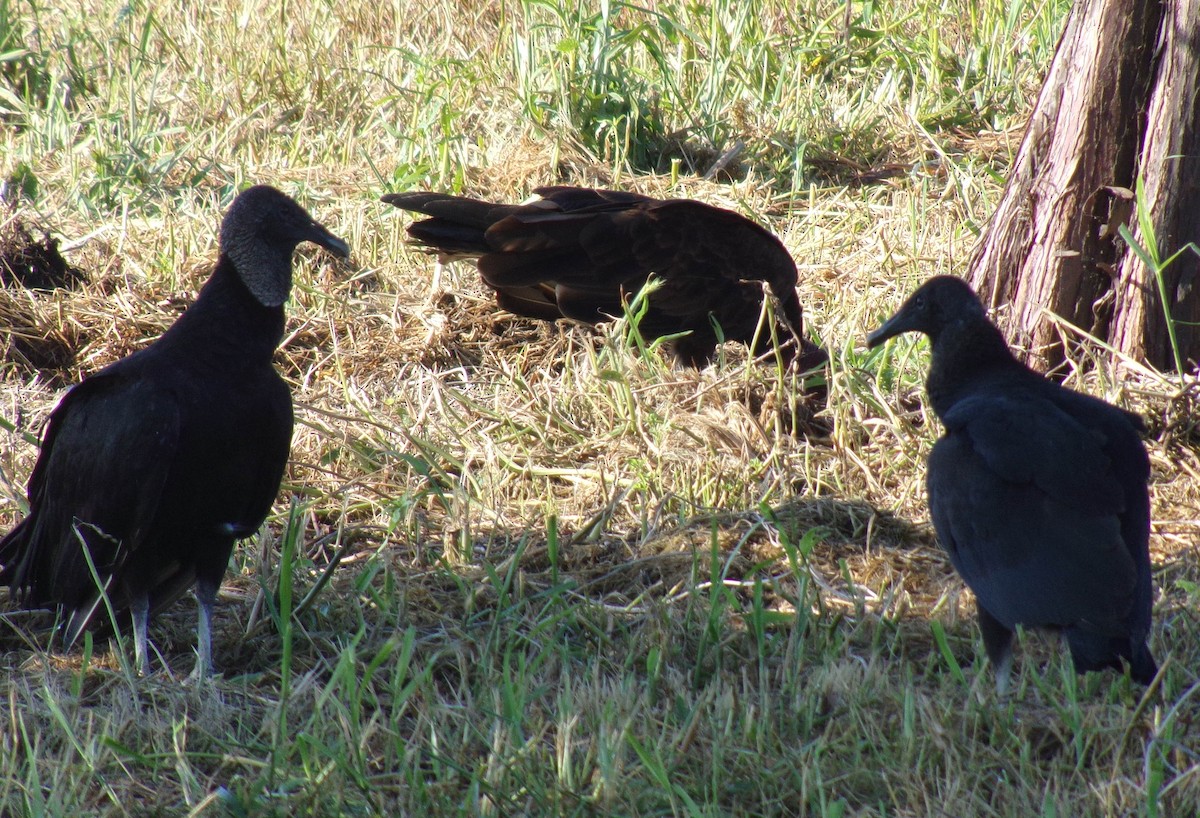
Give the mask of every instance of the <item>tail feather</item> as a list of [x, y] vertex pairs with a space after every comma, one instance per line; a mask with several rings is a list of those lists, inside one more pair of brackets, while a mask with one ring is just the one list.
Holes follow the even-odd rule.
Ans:
[[1158, 667], [1147, 645], [1143, 642], [1142, 644], [1133, 646], [1132, 657], [1130, 661], [1130, 675], [1134, 681], [1147, 686], [1158, 673]]
[[657, 201], [651, 197], [629, 192], [565, 186], [544, 186], [536, 188], [533, 192], [563, 211], [573, 211], [585, 209], [625, 209], [632, 205]]
[[113, 576], [111, 575], [104, 579], [104, 587], [100, 592], [91, 596], [81, 605], [70, 610], [62, 627], [63, 643], [68, 649], [72, 647], [84, 631], [88, 629], [98, 610], [102, 608], [112, 586]]
[[438, 193], [412, 192], [410, 193], [396, 193], [384, 195], [380, 200], [401, 209], [451, 221], [483, 231], [502, 216], [497, 211], [503, 212], [512, 211], [513, 206], [498, 205], [484, 201]]
[[1157, 665], [1143, 637], [1116, 637], [1076, 628], [1069, 628], [1065, 633], [1070, 648], [1075, 669], [1079, 673], [1109, 669], [1121, 671], [1128, 665], [1131, 678], [1141, 684], [1148, 684], [1157, 673]]
[[439, 218], [434, 218], [410, 224], [407, 232], [417, 243], [435, 251], [446, 260], [458, 257], [471, 257], [481, 255], [489, 251], [484, 232], [473, 226], [465, 225]]
[[25, 575], [26, 556], [28, 548], [27, 540], [30, 517], [26, 517], [9, 532], [0, 542], [0, 586], [20, 588], [26, 584]]
[[437, 251], [445, 259], [482, 255], [490, 250], [485, 234], [492, 225], [519, 208], [508, 205], [500, 205], [478, 200], [438, 193], [412, 192], [388, 194], [380, 199], [401, 209], [422, 214], [432, 218], [412, 223], [408, 229], [409, 235], [418, 243]]

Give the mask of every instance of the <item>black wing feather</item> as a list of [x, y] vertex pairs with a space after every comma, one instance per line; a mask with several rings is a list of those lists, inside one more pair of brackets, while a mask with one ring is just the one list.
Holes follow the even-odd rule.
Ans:
[[[82, 549], [81, 536], [89, 543], [93, 561], [103, 580], [117, 569], [131, 549], [136, 549], [151, 527], [178, 439], [179, 415], [172, 401], [149, 383], [126, 379], [117, 374], [100, 373], [70, 389], [50, 416], [41, 453], [28, 487], [32, 512], [0, 545], [4, 582], [18, 588], [32, 605], [90, 606], [96, 595], [96, 586]], [[128, 423], [131, 416], [139, 417], [139, 424]]]
[[960, 574], [989, 613], [1011, 630], [1018, 624], [1061, 627], [1077, 626], [1113, 637], [1128, 633], [1127, 620], [1134, 603], [1138, 572], [1122, 536], [1120, 516], [1114, 508], [1079, 502], [1079, 493], [1071, 488], [1059, 493], [1054, 472], [1019, 475], [997, 468], [991, 460], [1004, 437], [988, 438], [995, 420], [981, 410], [978, 427], [970, 420], [938, 441], [929, 458], [927, 481], [930, 508], [938, 535]]

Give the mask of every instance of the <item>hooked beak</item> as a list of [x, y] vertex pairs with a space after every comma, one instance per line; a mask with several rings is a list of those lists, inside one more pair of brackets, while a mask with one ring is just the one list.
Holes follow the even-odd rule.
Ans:
[[348, 258], [350, 254], [350, 248], [347, 243], [333, 234], [322, 225], [314, 219], [304, 239], [322, 247], [339, 258]]
[[883, 324], [868, 334], [867, 339], [867, 349], [872, 349], [881, 345], [893, 337], [917, 329], [910, 325], [909, 315], [906, 309], [903, 307]]

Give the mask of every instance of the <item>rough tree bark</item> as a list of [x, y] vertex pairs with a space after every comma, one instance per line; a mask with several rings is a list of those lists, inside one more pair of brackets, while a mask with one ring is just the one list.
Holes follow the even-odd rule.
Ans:
[[[1129, 224], [1142, 244], [1129, 194], [1140, 174], [1162, 258], [1200, 237], [1200, 0], [1077, 0], [1030, 120], [1003, 198], [971, 260], [968, 278], [990, 306], [1009, 305], [1008, 332], [1034, 366], [1050, 370], [1063, 360], [1061, 329], [1043, 313], [1045, 309], [1108, 341], [1124, 353], [1163, 369], [1174, 367], [1162, 304], [1152, 273], [1117, 236], [1118, 224]], [[1188, 252], [1165, 270], [1169, 307], [1175, 322], [1200, 322], [1200, 256]], [[1184, 360], [1200, 361], [1200, 327], [1179, 323], [1178, 336]]]

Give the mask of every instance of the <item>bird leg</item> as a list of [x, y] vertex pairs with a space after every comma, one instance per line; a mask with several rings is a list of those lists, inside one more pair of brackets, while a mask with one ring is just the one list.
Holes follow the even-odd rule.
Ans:
[[197, 661], [190, 678], [195, 681], [202, 681], [208, 678], [212, 672], [211, 630], [213, 610], [219, 585], [205, 578], [198, 578], [195, 585], [194, 592], [198, 605], [197, 640]]
[[998, 696], [1003, 697], [1007, 696], [1010, 688], [1011, 680], [1011, 673], [1014, 659], [1013, 652], [1010, 646], [998, 661], [993, 662], [996, 684], [996, 689]]
[[1010, 629], [992, 616], [977, 600], [978, 620], [986, 651], [994, 670], [997, 692], [1001, 696], [1005, 696], [1009, 689], [1013, 661], [1012, 638], [1013, 634]]
[[135, 655], [135, 662], [140, 676], [147, 676], [150, 672], [150, 666], [148, 656], [148, 633], [149, 603], [148, 594], [143, 592], [135, 595], [130, 606], [133, 628]]

